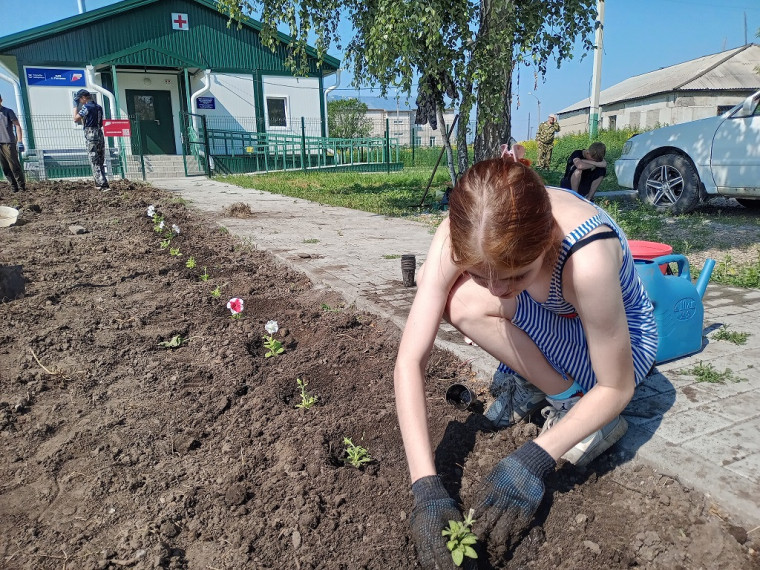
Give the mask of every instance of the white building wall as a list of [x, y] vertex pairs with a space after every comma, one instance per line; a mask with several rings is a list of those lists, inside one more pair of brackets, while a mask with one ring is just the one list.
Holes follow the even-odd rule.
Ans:
[[[321, 117], [320, 108], [321, 102], [318, 78], [298, 78], [283, 76], [262, 76], [265, 121], [267, 131], [273, 133], [301, 133], [301, 117], [305, 119], [307, 136], [321, 136]], [[268, 98], [285, 99], [287, 126], [270, 126], [268, 116]]]
[[[416, 139], [414, 142], [415, 146], [426, 147], [430, 146], [439, 147], [443, 145], [444, 135], [441, 129], [433, 129], [428, 125], [414, 125], [415, 111], [411, 110], [399, 110], [401, 111], [378, 109], [368, 109], [366, 116], [372, 123], [373, 127], [369, 137], [385, 137], [386, 121], [390, 131], [390, 138], [396, 138], [400, 146], [411, 146], [410, 136], [413, 127]], [[444, 116], [447, 130], [451, 128], [455, 115], [453, 111], [445, 111]], [[451, 142], [455, 145], [455, 133], [453, 133]]]
[[[238, 130], [250, 132], [257, 132], [256, 120], [253, 76], [246, 74], [231, 74], [211, 73], [209, 90], [202, 93], [199, 97], [213, 97], [215, 109], [199, 109], [192, 111], [207, 116], [209, 128], [229, 130]], [[197, 73], [191, 80], [191, 92], [194, 93], [203, 87], [204, 81], [203, 73]]]

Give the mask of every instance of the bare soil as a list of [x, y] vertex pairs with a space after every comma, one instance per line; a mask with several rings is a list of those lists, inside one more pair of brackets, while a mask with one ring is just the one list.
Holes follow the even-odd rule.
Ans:
[[[354, 310], [329, 291], [314, 289], [306, 278], [230, 235], [168, 193], [123, 180], [102, 194], [84, 182], [34, 183], [26, 194], [13, 196], [0, 186], [0, 203], [21, 207], [20, 224], [0, 230], [0, 265], [22, 265], [27, 284], [24, 297], [0, 304], [0, 567], [6, 569], [366, 569], [415, 568], [416, 560], [408, 526], [412, 497], [394, 409], [392, 370], [400, 333], [390, 321]], [[612, 452], [582, 471], [564, 464], [549, 478], [546, 496], [531, 530], [504, 561], [481, 551], [480, 568], [559, 568], [760, 569], [758, 530], [732, 525], [732, 518], [694, 490]], [[450, 382], [470, 376], [466, 365], [447, 353], [435, 350], [428, 371], [430, 422], [438, 466], [451, 493], [467, 507], [479, 482], [501, 458], [538, 433], [536, 424], [525, 424], [494, 434], [480, 415], [459, 411], [445, 403], [443, 393]], [[145, 209], [151, 205], [182, 232], [170, 243], [181, 255], [164, 250]], [[359, 470], [344, 463], [344, 437], [368, 449], [373, 461]], [[277, 319], [285, 353], [265, 359], [264, 323]], [[309, 410], [299, 409], [298, 377], [319, 402]], [[241, 319], [233, 319], [225, 305], [230, 297], [242, 297], [246, 305]], [[187, 341], [175, 349], [159, 345], [178, 335]], [[198, 266], [185, 267], [190, 255]]]

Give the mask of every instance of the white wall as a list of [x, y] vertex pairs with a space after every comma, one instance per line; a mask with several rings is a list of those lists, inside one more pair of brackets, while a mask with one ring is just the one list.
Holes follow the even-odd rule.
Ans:
[[[199, 97], [213, 97], [215, 101], [215, 109], [200, 109], [192, 111], [207, 116], [209, 128], [215, 128], [227, 130], [241, 130], [251, 132], [256, 132], [256, 120], [253, 76], [245, 74], [231, 74], [211, 73], [209, 90], [202, 93]], [[197, 73], [191, 80], [191, 92], [194, 93], [203, 87], [204, 81], [204, 73]]]
[[180, 107], [178, 80], [176, 74], [146, 73], [131, 73], [117, 70], [118, 99], [120, 106], [121, 117], [127, 118], [128, 108], [125, 90], [138, 90], [169, 91], [171, 99], [172, 116], [175, 144], [175, 152], [181, 154], [181, 138]]
[[[267, 131], [274, 133], [301, 133], [301, 116], [305, 119], [308, 135], [315, 136], [321, 136], [320, 132], [315, 130], [315, 125], [321, 121], [320, 107], [321, 102], [318, 78], [297, 78], [281, 76], [262, 76], [263, 88], [264, 112], [267, 123]], [[285, 98], [286, 104], [287, 126], [283, 127], [269, 126], [267, 115], [267, 97]]]

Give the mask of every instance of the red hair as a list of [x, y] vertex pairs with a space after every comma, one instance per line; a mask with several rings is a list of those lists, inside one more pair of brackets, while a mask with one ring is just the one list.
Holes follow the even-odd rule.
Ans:
[[556, 226], [548, 193], [540, 177], [526, 165], [507, 157], [480, 161], [466, 171], [451, 193], [449, 207], [451, 246], [455, 263], [463, 268], [478, 266], [512, 270], [527, 266], [545, 252], [558, 250], [559, 244], [554, 236]]

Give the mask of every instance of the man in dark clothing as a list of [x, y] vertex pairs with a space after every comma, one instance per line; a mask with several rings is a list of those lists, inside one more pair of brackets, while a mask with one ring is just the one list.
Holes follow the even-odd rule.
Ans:
[[13, 192], [26, 190], [25, 178], [23, 170], [19, 160], [18, 152], [24, 152], [23, 137], [23, 132], [19, 121], [13, 110], [2, 106], [2, 96], [0, 96], [0, 165], [6, 179], [11, 185]]
[[591, 201], [606, 174], [607, 163], [604, 159], [606, 152], [606, 146], [600, 142], [594, 142], [586, 149], [574, 151], [569, 157], [564, 175], [560, 183], [561, 188], [571, 189]]
[[93, 101], [90, 92], [82, 88], [76, 94], [74, 100], [73, 118], [75, 122], [82, 123], [84, 128], [84, 133], [93, 174], [96, 183], [96, 187], [104, 191], [109, 188], [104, 166], [105, 142], [102, 130], [103, 112], [102, 107]]

